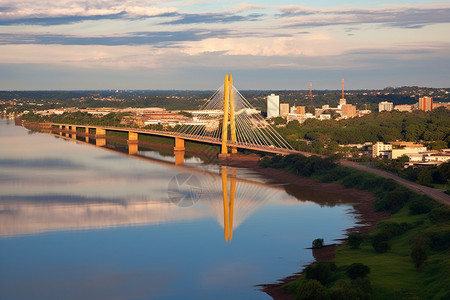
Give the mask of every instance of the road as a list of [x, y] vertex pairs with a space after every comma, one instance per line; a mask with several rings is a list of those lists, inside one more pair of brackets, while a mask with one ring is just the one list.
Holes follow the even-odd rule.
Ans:
[[417, 183], [407, 180], [389, 172], [360, 165], [356, 163], [345, 160], [341, 160], [340, 163], [345, 166], [369, 172], [380, 176], [385, 178], [389, 178], [410, 189], [422, 194], [425, 194], [429, 196], [439, 202], [450, 206], [450, 195], [444, 193], [444, 190], [441, 190], [421, 185]]

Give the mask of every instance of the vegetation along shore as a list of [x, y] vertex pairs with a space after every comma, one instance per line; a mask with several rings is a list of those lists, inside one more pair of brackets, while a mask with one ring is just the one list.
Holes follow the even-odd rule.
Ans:
[[347, 189], [361, 201], [355, 205], [355, 210], [361, 217], [358, 226], [349, 230], [347, 241], [336, 247], [326, 247], [314, 250], [316, 261], [309, 265], [300, 273], [285, 279], [281, 283], [263, 286], [264, 290], [275, 299], [450, 299], [450, 206], [439, 203], [427, 196], [418, 194], [400, 185], [391, 179], [386, 179], [376, 175], [337, 164], [332, 159], [313, 156], [290, 155], [284, 156], [264, 157], [258, 164], [262, 167], [259, 171], [274, 178], [282, 176], [291, 183], [301, 185], [314, 180], [316, 188], [323, 188], [327, 185], [339, 186]]

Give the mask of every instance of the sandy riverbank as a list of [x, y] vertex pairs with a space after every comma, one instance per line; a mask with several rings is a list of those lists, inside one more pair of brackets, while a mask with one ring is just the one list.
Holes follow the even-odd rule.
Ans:
[[[345, 188], [343, 185], [334, 183], [325, 183], [318, 180], [297, 176], [278, 169], [268, 168], [263, 168], [257, 165], [257, 161], [251, 161], [241, 161], [227, 162], [228, 166], [243, 167], [252, 169], [266, 177], [280, 183], [292, 185], [299, 187], [307, 187], [314, 190], [325, 190], [348, 195], [355, 199], [353, 206], [358, 220], [353, 227], [346, 230], [347, 234], [354, 233], [359, 233], [363, 235], [367, 234], [374, 229], [379, 221], [389, 218], [389, 214], [385, 212], [376, 212], [372, 206], [376, 198], [371, 192], [350, 188]], [[294, 295], [286, 294], [281, 287], [286, 283], [295, 279], [301, 275], [301, 269], [299, 272], [282, 279], [275, 283], [260, 285], [263, 291], [269, 295], [275, 300], [289, 300], [294, 299]], [[329, 261], [334, 259], [337, 244], [332, 244], [320, 249], [314, 249], [313, 254], [316, 261]], [[342, 243], [346, 240], [341, 240], [340, 243]]]

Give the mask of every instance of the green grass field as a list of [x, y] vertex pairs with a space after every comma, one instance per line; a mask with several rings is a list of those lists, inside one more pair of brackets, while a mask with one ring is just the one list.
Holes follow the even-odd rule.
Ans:
[[[450, 299], [450, 254], [448, 249], [443, 251], [428, 251], [428, 258], [420, 270], [415, 269], [411, 255], [411, 239], [416, 235], [432, 230], [443, 230], [450, 228], [450, 224], [446, 223], [433, 224], [428, 218], [428, 214], [410, 215], [408, 207], [404, 207], [397, 213], [392, 215], [390, 219], [379, 223], [378, 227], [366, 237], [358, 249], [351, 249], [348, 244], [341, 245], [337, 248], [334, 262], [339, 270], [343, 270], [348, 266], [356, 262], [362, 263], [370, 268], [369, 278], [371, 283], [371, 291], [369, 299]], [[413, 227], [406, 232], [390, 239], [391, 249], [384, 253], [377, 253], [371, 245], [370, 236], [377, 234], [383, 223], [408, 223]], [[307, 282], [304, 273], [299, 279], [284, 286], [290, 293], [296, 293], [298, 286]], [[348, 279], [343, 272], [338, 272], [335, 279]]]

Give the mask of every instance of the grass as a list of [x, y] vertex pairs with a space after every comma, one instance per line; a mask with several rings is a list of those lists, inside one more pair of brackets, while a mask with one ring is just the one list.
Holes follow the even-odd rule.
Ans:
[[[411, 239], [416, 235], [431, 229], [447, 228], [449, 224], [434, 224], [430, 222], [427, 214], [417, 215], [410, 215], [409, 210], [406, 206], [388, 220], [380, 222], [378, 227], [366, 237], [359, 249], [352, 249], [346, 244], [341, 245], [337, 248], [334, 262], [340, 270], [356, 262], [360, 262], [370, 267], [371, 271], [368, 277], [371, 282], [372, 291], [369, 299], [449, 299], [450, 293], [450, 257], [448, 251], [429, 251], [429, 255], [420, 271], [416, 270], [410, 256], [411, 250]], [[385, 253], [376, 253], [370, 242], [370, 236], [377, 234], [382, 223], [404, 223], [411, 224], [412, 228], [399, 236], [390, 239], [391, 249]], [[299, 285], [306, 281], [303, 275], [298, 279], [283, 286], [288, 292], [295, 293]], [[337, 273], [337, 279], [345, 279], [345, 273]]]

